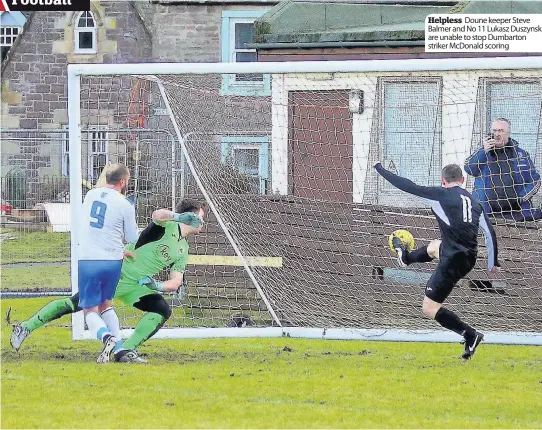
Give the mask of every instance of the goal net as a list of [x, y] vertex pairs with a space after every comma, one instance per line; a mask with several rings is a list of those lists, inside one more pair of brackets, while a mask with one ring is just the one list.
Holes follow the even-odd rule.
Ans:
[[[445, 303], [475, 328], [489, 333], [488, 342], [542, 343], [542, 279], [541, 221], [536, 221], [542, 165], [542, 59], [522, 58], [305, 63], [69, 65], [70, 169], [72, 204], [72, 259], [76, 261], [77, 219], [84, 194], [79, 177], [95, 184], [106, 163], [121, 162], [130, 168], [133, 180], [127, 195], [135, 204], [139, 228], [146, 227], [155, 208], [174, 208], [184, 198], [193, 197], [207, 201], [207, 218], [203, 233], [189, 238], [190, 254], [182, 296], [168, 296], [174, 314], [157, 336], [301, 336], [326, 338], [453, 341], [458, 339], [421, 314], [425, 286], [437, 262], [400, 268], [388, 246], [388, 235], [398, 228], [410, 231], [419, 247], [440, 236], [437, 223], [424, 201], [393, 188], [376, 174], [372, 166], [379, 159], [386, 168], [421, 185], [439, 186], [442, 166], [453, 163], [468, 167], [467, 187], [484, 199], [497, 233], [502, 271], [495, 276], [487, 273], [487, 255], [481, 235], [477, 267], [459, 283]], [[482, 146], [489, 133], [506, 133], [491, 124], [498, 118], [508, 119], [513, 141], [489, 154]], [[140, 316], [139, 311], [118, 305], [122, 328], [132, 329]], [[88, 337], [82, 316], [74, 316], [74, 338]], [[72, 262], [72, 286], [77, 289], [77, 264]]]

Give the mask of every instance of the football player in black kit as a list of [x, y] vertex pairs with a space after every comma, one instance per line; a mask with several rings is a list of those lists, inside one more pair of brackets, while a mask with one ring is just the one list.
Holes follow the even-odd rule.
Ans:
[[439, 262], [425, 289], [425, 297], [423, 303], [423, 314], [436, 320], [440, 325], [461, 335], [465, 340], [465, 348], [462, 358], [466, 360], [472, 356], [484, 335], [462, 321], [456, 314], [441, 305], [451, 292], [457, 282], [472, 270], [477, 259], [478, 233], [479, 229], [484, 230], [488, 256], [488, 270], [494, 274], [498, 269], [497, 244], [494, 230], [480, 203], [467, 191], [461, 187], [464, 181], [462, 170], [458, 165], [452, 164], [445, 166], [442, 171], [441, 187], [430, 187], [420, 186], [409, 180], [394, 174], [383, 168], [380, 163], [376, 163], [375, 168], [377, 172], [398, 189], [426, 199], [430, 205], [441, 230], [442, 240], [432, 241], [429, 245], [409, 252], [399, 238], [393, 237], [393, 246], [398, 254], [399, 263], [404, 266], [414, 263], [428, 262], [439, 257]]

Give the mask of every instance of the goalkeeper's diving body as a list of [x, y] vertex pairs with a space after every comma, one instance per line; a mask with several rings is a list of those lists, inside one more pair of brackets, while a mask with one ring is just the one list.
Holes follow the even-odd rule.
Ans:
[[[126, 249], [133, 252], [135, 259], [123, 261], [120, 278], [113, 298], [146, 313], [138, 323], [132, 335], [125, 340], [117, 342], [113, 350], [114, 362], [147, 362], [136, 353], [137, 347], [154, 335], [165, 323], [171, 315], [171, 308], [160, 292], [177, 292], [183, 283], [183, 275], [188, 259], [189, 244], [186, 239], [189, 235], [200, 233], [203, 226], [204, 204], [190, 199], [184, 199], [176, 208], [177, 213], [164, 209], [155, 210], [152, 215], [152, 222], [143, 230], [135, 243], [128, 244]], [[11, 346], [17, 350], [32, 331], [62, 316], [80, 311], [78, 293], [70, 297], [52, 301], [27, 320], [15, 325], [11, 338]], [[152, 277], [167, 267], [170, 271], [169, 281], [160, 282]], [[112, 335], [120, 340], [120, 331]]]
[[393, 247], [397, 251], [399, 263], [402, 267], [415, 263], [429, 262], [438, 257], [439, 262], [425, 289], [425, 297], [423, 303], [423, 314], [434, 319], [442, 326], [463, 336], [465, 340], [465, 347], [462, 359], [469, 359], [475, 352], [484, 335], [465, 323], [453, 312], [441, 306], [458, 281], [467, 275], [474, 267], [477, 255], [479, 229], [484, 230], [488, 256], [488, 270], [494, 274], [498, 269], [497, 244], [494, 230], [480, 203], [467, 191], [460, 186], [465, 181], [460, 167], [454, 164], [445, 166], [442, 171], [441, 187], [430, 187], [420, 186], [409, 180], [394, 174], [383, 168], [379, 162], [374, 167], [381, 176], [400, 190], [426, 199], [430, 204], [440, 228], [442, 240], [434, 240], [427, 246], [408, 252], [405, 246], [398, 237], [393, 237]]

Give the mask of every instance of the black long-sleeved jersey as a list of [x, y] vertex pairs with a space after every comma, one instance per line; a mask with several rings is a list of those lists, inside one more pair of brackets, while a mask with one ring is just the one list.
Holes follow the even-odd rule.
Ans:
[[499, 266], [497, 255], [497, 244], [495, 232], [481, 205], [469, 192], [458, 186], [448, 188], [419, 186], [410, 180], [394, 174], [383, 168], [380, 163], [375, 166], [378, 173], [394, 186], [403, 191], [424, 198], [429, 202], [438, 222], [442, 234], [441, 257], [448, 257], [457, 252], [465, 252], [476, 254], [478, 245], [477, 237], [479, 229], [483, 230], [488, 253], [488, 269]]

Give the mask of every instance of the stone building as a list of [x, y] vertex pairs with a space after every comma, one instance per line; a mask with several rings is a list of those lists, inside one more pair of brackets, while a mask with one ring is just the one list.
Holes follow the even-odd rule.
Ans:
[[[27, 186], [43, 189], [39, 184], [44, 177], [66, 178], [69, 167], [67, 132], [67, 63], [189, 62], [256, 61], [255, 49], [246, 49], [243, 44], [253, 42], [253, 22], [277, 2], [266, 1], [240, 2], [236, 0], [220, 2], [165, 1], [149, 2], [91, 2], [91, 10], [86, 12], [32, 12], [17, 30], [18, 36], [2, 60], [2, 100], [1, 117], [3, 138], [1, 168], [3, 178], [15, 169], [25, 175]], [[149, 104], [149, 84], [133, 78], [130, 82], [114, 80], [98, 89], [110, 92], [109, 107], [100, 106], [101, 112], [108, 111], [111, 115], [105, 120], [89, 113], [83, 123], [84, 173], [91, 182], [96, 179], [105, 162], [125, 161], [134, 133], [142, 134], [142, 119]], [[225, 82], [232, 96], [250, 95], [254, 88], [233, 82]], [[30, 194], [37, 194], [36, 190], [30, 189]], [[96, 90], [90, 85], [87, 92]], [[143, 136], [142, 140], [149, 140], [148, 136]]]

